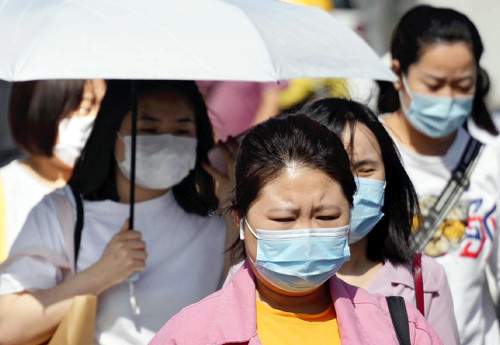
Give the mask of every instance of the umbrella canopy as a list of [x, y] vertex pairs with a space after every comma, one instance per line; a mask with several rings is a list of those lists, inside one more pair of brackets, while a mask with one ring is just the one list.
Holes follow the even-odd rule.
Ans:
[[356, 77], [395, 81], [395, 75], [381, 63], [379, 58], [366, 43], [347, 27], [338, 22], [323, 10], [271, 0], [185, 0], [179, 1], [145, 0], [0, 0], [0, 79], [12, 81], [65, 78], [224, 80], [273, 81], [295, 78]]

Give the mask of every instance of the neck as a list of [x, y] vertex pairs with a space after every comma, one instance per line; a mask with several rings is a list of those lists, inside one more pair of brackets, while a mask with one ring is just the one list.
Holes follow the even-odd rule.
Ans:
[[332, 300], [328, 281], [317, 289], [302, 295], [283, 294], [275, 291], [275, 288], [270, 287], [258, 278], [256, 278], [257, 298], [264, 303], [275, 309], [287, 312], [315, 315], [324, 311], [331, 305]]
[[[120, 202], [124, 203], [128, 203], [131, 201], [130, 194], [130, 180], [123, 174], [119, 168], [117, 168], [116, 183], [117, 190]], [[144, 188], [136, 184], [134, 189], [135, 197], [135, 202], [140, 202], [150, 200], [158, 197], [166, 193], [169, 190], [167, 189], [156, 190]]]
[[385, 122], [391, 131], [393, 136], [396, 136], [403, 145], [410, 150], [419, 154], [431, 156], [444, 156], [453, 143], [457, 135], [458, 131], [455, 131], [450, 135], [440, 138], [433, 138], [429, 137], [415, 129], [409, 122], [406, 117], [401, 108], [386, 118]]
[[43, 183], [54, 188], [64, 187], [72, 176], [73, 169], [63, 164], [55, 157], [47, 157], [39, 155], [31, 155], [26, 161], [22, 163], [25, 168]]
[[383, 262], [379, 261], [372, 261], [368, 259], [366, 253], [368, 242], [368, 237], [365, 236], [364, 238], [350, 245], [351, 256], [349, 261], [344, 263], [337, 274], [338, 277], [350, 284], [366, 289], [371, 283], [380, 269], [383, 265]]

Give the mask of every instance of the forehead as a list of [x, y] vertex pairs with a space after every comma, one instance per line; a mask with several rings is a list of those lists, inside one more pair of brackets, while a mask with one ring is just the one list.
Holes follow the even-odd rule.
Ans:
[[473, 53], [469, 46], [466, 43], [460, 42], [454, 43], [440, 43], [431, 45], [424, 48], [421, 53], [418, 61], [409, 67], [414, 67], [418, 70], [426, 71], [427, 70], [444, 74], [443, 76], [470, 72], [475, 70], [475, 61]]
[[317, 202], [346, 203], [348, 202], [339, 183], [331, 178], [329, 175], [320, 170], [309, 168], [299, 164], [294, 164], [284, 170], [266, 183], [261, 189], [259, 196], [255, 202], [260, 201], [264, 203], [288, 203], [297, 207]]
[[344, 128], [343, 142], [350, 156], [350, 159], [354, 161], [367, 159], [374, 160], [380, 160], [382, 155], [381, 148], [376, 137], [370, 129], [365, 125], [359, 122], [355, 122], [353, 130], [353, 138], [352, 135], [350, 123]]
[[151, 115], [169, 118], [185, 117], [194, 118], [194, 108], [186, 96], [173, 92], [160, 91], [141, 95], [138, 99], [138, 108], [143, 112], [147, 111]]

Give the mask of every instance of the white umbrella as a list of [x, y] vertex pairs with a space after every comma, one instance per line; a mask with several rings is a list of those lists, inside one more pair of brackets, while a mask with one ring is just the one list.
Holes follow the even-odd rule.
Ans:
[[[320, 9], [299, 6], [272, 0], [0, 0], [0, 79], [15, 81], [42, 79], [89, 79], [93, 78], [114, 79], [165, 79], [275, 81], [294, 78], [359, 77], [395, 81], [395, 76], [361, 38]], [[132, 229], [134, 212], [135, 124], [132, 120], [132, 150], [130, 224]], [[130, 278], [131, 290], [137, 274]], [[135, 302], [131, 300], [133, 310], [137, 311]], [[136, 115], [136, 106], [133, 106], [133, 119]]]
[[394, 81], [395, 76], [380, 62], [379, 58], [364, 41], [348, 28], [338, 22], [326, 12], [316, 8], [294, 5], [271, 0], [0, 0], [0, 79], [14, 81], [63, 78], [231, 80], [274, 81], [294, 78], [357, 77]]

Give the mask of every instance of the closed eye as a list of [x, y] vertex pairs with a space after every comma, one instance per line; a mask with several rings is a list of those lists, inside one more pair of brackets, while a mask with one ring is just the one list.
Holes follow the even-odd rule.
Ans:
[[293, 222], [296, 219], [292, 218], [273, 218], [275, 219], [270, 219], [273, 221], [283, 223]]
[[317, 220], [326, 221], [331, 221], [336, 219], [339, 217], [331, 216], [320, 216], [316, 217]]

